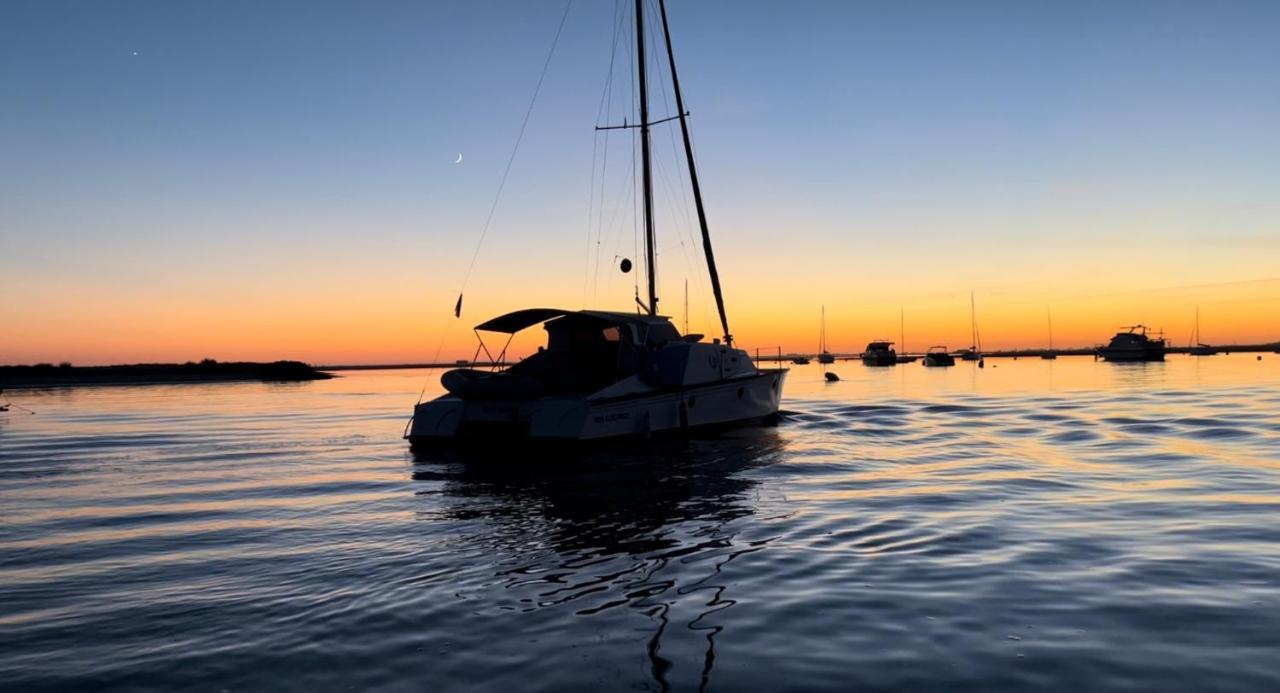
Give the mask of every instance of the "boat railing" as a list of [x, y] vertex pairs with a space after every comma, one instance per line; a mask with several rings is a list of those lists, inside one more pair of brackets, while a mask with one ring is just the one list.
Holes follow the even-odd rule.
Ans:
[[[778, 365], [776, 370], [786, 370], [782, 364], [784, 360], [782, 348], [779, 344], [778, 346], [765, 348], [766, 356], [775, 361]], [[754, 363], [757, 370], [766, 370], [760, 368], [761, 358], [761, 348], [757, 346], [754, 350], [755, 356]], [[767, 351], [774, 351], [774, 354], [768, 354]]]

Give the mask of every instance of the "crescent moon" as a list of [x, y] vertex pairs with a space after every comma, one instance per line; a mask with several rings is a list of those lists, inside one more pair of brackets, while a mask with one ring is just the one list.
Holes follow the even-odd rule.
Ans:
[[463, 159], [463, 154], [459, 153], [454, 163], [458, 164], [462, 163]]

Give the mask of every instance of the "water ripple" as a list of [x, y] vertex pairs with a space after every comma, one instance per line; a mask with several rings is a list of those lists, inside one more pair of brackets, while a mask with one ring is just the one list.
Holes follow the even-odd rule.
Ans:
[[[786, 415], [777, 427], [549, 459], [457, 453], [413, 457], [398, 438], [405, 408], [422, 382], [391, 371], [291, 387], [254, 384], [63, 390], [37, 394], [40, 416], [0, 417], [0, 672], [15, 690], [516, 688], [522, 690], [633, 689], [951, 689], [1270, 690], [1280, 687], [1280, 528], [1280, 381], [1259, 379], [1258, 362], [1225, 359], [1137, 370], [1065, 358], [938, 373], [903, 368], [826, 388], [815, 369], [796, 369]], [[1057, 389], [1070, 375], [1089, 385]]]

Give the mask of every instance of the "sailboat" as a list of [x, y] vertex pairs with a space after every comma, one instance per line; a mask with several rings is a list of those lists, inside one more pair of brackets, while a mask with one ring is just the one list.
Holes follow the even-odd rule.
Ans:
[[[641, 154], [644, 245], [647, 262], [647, 301], [636, 299], [640, 312], [525, 308], [490, 319], [474, 327], [482, 349], [490, 355], [481, 333], [504, 336], [508, 346], [514, 334], [539, 325], [548, 333], [546, 346], [508, 368], [486, 371], [462, 367], [445, 372], [440, 379], [448, 394], [416, 405], [405, 435], [414, 449], [462, 441], [501, 443], [528, 441], [579, 442], [638, 437], [734, 424], [755, 424], [776, 418], [788, 369], [760, 369], [732, 337], [703, 204], [685, 108], [678, 78], [664, 0], [657, 0], [675, 105], [681, 130], [692, 195], [695, 203], [709, 278], [717, 306], [723, 336], [706, 343], [701, 335], [681, 334], [667, 316], [659, 314], [650, 137], [649, 97], [647, 80], [645, 0], [635, 0], [635, 25], [639, 120], [624, 127], [638, 128]], [[507, 346], [491, 362], [504, 363]], [[461, 296], [454, 314], [460, 314]]]
[[1047, 351], [1041, 352], [1041, 358], [1047, 360], [1057, 360], [1057, 354], [1054, 350], [1052, 332], [1052, 324], [1051, 309], [1047, 309], [1048, 323], [1048, 330], [1049, 346]]
[[1215, 355], [1219, 352], [1217, 349], [1200, 341], [1201, 337], [1200, 333], [1199, 310], [1197, 305], [1195, 316], [1195, 328], [1191, 343], [1188, 349], [1188, 354], [1196, 356], [1204, 356]]
[[905, 311], [900, 308], [900, 336], [899, 345], [902, 349], [897, 353], [896, 362], [900, 364], [913, 362], [917, 360], [916, 356], [907, 355], [907, 350], [905, 340]]
[[970, 348], [962, 350], [960, 354], [961, 359], [965, 361], [981, 361], [982, 357], [979, 333], [976, 324], [976, 312], [973, 292], [971, 290], [971, 329], [972, 343]]
[[820, 332], [819, 352], [817, 356], [817, 361], [821, 364], [830, 364], [834, 363], [835, 359], [834, 355], [829, 352], [827, 347], [825, 327], [825, 306], [822, 306], [822, 312]]

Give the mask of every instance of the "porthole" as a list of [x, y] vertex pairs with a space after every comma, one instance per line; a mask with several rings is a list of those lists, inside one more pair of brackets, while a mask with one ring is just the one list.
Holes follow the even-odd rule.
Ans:
[[739, 387], [737, 390], [737, 398], [741, 400], [744, 396], [745, 392], [744, 393], [744, 388]]

